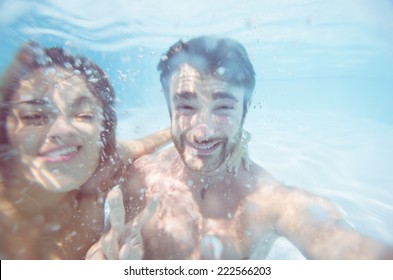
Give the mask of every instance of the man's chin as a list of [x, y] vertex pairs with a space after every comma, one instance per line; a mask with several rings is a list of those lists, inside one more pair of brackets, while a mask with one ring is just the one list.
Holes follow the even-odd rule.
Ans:
[[203, 173], [209, 173], [216, 172], [222, 169], [222, 166], [225, 166], [227, 156], [223, 152], [224, 148], [220, 146], [217, 148], [220, 149], [211, 155], [197, 155], [193, 153], [193, 150], [189, 149], [182, 149], [180, 152], [183, 161], [186, 167], [190, 170], [194, 172]]
[[223, 163], [222, 161], [213, 163], [206, 163], [201, 160], [187, 160], [189, 161], [184, 161], [185, 164], [188, 169], [194, 172], [203, 173], [210, 173], [215, 172], [222, 169]]

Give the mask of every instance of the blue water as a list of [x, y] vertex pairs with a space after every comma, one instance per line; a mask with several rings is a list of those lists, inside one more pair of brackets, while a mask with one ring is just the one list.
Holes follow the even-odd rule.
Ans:
[[278, 179], [288, 184], [298, 186], [328, 197], [344, 212], [355, 228], [373, 237], [393, 244], [393, 176], [392, 168], [393, 148], [393, 0], [332, 0], [328, 1], [294, 0], [225, 1], [197, 0], [183, 1], [167, 0], [128, 1], [124, 0], [100, 1], [69, 0], [41, 1], [1, 0], [0, 5], [0, 71], [11, 62], [18, 46], [27, 40], [35, 40], [46, 46], [58, 45], [91, 58], [109, 74], [118, 96], [117, 109], [120, 121], [118, 131], [120, 138], [137, 137], [169, 125], [169, 120], [160, 87], [156, 66], [162, 54], [172, 44], [180, 39], [186, 40], [194, 36], [210, 34], [233, 37], [243, 43], [249, 52], [257, 74], [257, 83], [253, 101], [245, 126], [252, 134], [250, 152], [252, 159], [272, 173]]

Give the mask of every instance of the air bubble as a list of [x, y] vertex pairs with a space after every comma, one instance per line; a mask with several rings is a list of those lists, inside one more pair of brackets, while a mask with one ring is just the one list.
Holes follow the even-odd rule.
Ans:
[[226, 69], [223, 67], [218, 67], [216, 70], [216, 72], [217, 74], [222, 76], [223, 75], [225, 74]]
[[66, 63], [65, 61], [64, 66], [66, 69], [71, 69], [72, 67], [71, 63], [67, 62]]

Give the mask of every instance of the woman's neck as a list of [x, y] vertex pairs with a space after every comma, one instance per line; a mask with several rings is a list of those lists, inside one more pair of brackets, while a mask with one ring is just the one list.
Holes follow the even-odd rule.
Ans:
[[60, 211], [65, 211], [65, 208], [75, 207], [77, 203], [76, 197], [78, 192], [77, 190], [61, 193], [52, 192], [45, 189], [37, 183], [13, 176], [3, 175], [4, 195], [7, 199], [15, 208], [18, 212], [25, 216], [47, 215], [47, 214], [51, 215]]

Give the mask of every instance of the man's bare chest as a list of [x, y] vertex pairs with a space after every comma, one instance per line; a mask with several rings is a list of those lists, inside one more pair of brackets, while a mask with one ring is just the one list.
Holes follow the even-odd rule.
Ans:
[[252, 221], [252, 216], [249, 212], [250, 208], [239, 201], [228, 199], [228, 195], [213, 193], [207, 193], [204, 199], [196, 199], [194, 192], [183, 190], [173, 190], [169, 192], [160, 192], [160, 203], [151, 220], [147, 222], [142, 231], [145, 247], [145, 258], [152, 259], [242, 259], [249, 258], [261, 238], [269, 239], [271, 229], [267, 226], [259, 225], [257, 229], [253, 228], [257, 221]]

